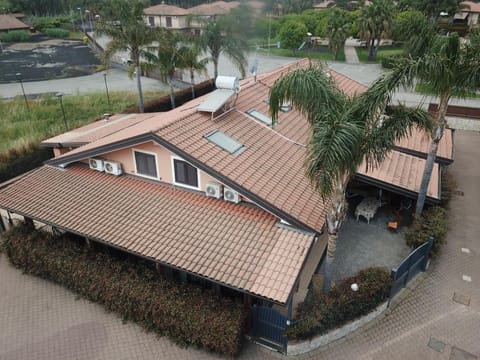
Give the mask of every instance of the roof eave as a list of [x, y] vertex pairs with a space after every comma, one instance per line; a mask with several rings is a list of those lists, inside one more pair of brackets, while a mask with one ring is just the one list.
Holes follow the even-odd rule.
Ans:
[[[105, 245], [122, 251], [147, 260], [155, 262], [172, 269], [181, 271], [186, 273], [206, 280], [233, 290], [237, 291], [278, 304], [283, 306], [287, 304], [290, 297], [289, 295], [286, 301], [284, 302], [263, 296], [259, 294], [240, 288], [228, 284], [187, 270], [183, 268], [169, 264], [151, 257], [149, 257], [106, 241], [97, 237], [93, 237], [88, 234], [79, 232], [69, 228], [65, 227], [59, 225], [41, 218], [7, 207], [2, 208], [10, 213], [14, 213], [48, 225], [53, 226], [64, 231], [101, 243]], [[296, 285], [296, 281], [289, 293], [291, 295]]]
[[[358, 180], [368, 184], [383, 188], [390, 191], [398, 193], [410, 198], [415, 199], [418, 197], [418, 192], [399, 187], [393, 184], [387, 183], [386, 182], [371, 178], [371, 177], [357, 173], [354, 177]], [[427, 195], [426, 198], [426, 202], [432, 204], [437, 204], [441, 203], [440, 194], [438, 199]], [[440, 183], [437, 185], [440, 186]]]

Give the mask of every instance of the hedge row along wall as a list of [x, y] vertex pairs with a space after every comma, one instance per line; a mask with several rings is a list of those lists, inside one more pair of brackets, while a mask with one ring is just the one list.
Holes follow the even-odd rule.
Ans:
[[91, 300], [102, 304], [107, 310], [119, 313], [125, 318], [139, 323], [148, 329], [169, 337], [179, 344], [199, 346], [218, 353], [233, 355], [239, 352], [244, 335], [246, 315], [243, 305], [226, 298], [215, 296], [211, 291], [188, 285], [179, 284], [164, 278], [154, 268], [143, 262], [135, 262], [128, 259], [122, 260], [103, 251], [99, 251], [84, 245], [83, 242], [65, 235], [55, 236], [20, 225], [5, 233], [3, 248], [12, 264], [30, 274], [36, 275], [56, 282]]
[[[343, 325], [369, 313], [382, 303], [388, 299], [389, 294], [392, 281], [388, 268], [372, 267], [360, 271], [354, 276], [344, 279], [331, 290], [328, 295], [310, 293], [305, 301], [299, 304], [298, 309], [297, 318], [293, 325], [286, 330], [285, 335], [290, 339], [307, 339]], [[354, 283], [358, 284], [358, 291], [353, 291], [350, 286]]]

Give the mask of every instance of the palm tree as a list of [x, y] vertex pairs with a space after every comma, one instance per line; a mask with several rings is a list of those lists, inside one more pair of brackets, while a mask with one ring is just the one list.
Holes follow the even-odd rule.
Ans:
[[201, 34], [199, 38], [199, 43], [204, 51], [208, 53], [214, 66], [214, 78], [218, 77], [218, 65], [220, 54], [225, 54], [237, 67], [240, 70], [242, 77], [245, 77], [247, 64], [246, 51], [248, 48], [248, 44], [242, 30], [242, 24], [239, 23], [239, 18], [230, 13], [214, 20], [203, 18], [195, 19], [203, 25]]
[[192, 99], [195, 98], [195, 85], [194, 78], [196, 72], [202, 74], [206, 77], [208, 77], [208, 73], [206, 67], [209, 60], [208, 58], [199, 59], [202, 52], [200, 48], [195, 44], [197, 43], [193, 43], [185, 46], [183, 57], [183, 68], [188, 70], [190, 74], [190, 80], [192, 95]]
[[97, 27], [98, 33], [107, 35], [111, 40], [107, 45], [105, 51], [105, 57], [108, 61], [116, 51], [128, 51], [130, 55], [130, 59], [131, 65], [129, 71], [130, 74], [135, 73], [137, 85], [139, 105], [140, 113], [144, 112], [143, 96], [142, 91], [141, 82], [140, 59], [142, 50], [156, 39], [156, 30], [148, 26], [144, 21], [142, 17], [143, 11], [143, 3], [140, 1], [120, 0], [111, 0], [110, 5], [111, 17], [102, 16], [102, 21]]
[[160, 79], [163, 82], [169, 85], [170, 89], [170, 98], [172, 110], [175, 107], [175, 99], [174, 78], [176, 70], [183, 66], [184, 54], [186, 51], [182, 45], [183, 37], [178, 33], [173, 32], [167, 29], [159, 29], [158, 46], [152, 47], [148, 47], [146, 51], [142, 51], [142, 55], [147, 61], [141, 65], [146, 69], [153, 69], [158, 70]]
[[375, 61], [376, 57], [376, 53], [381, 39], [389, 30], [393, 22], [393, 8], [391, 0], [373, 0], [371, 4], [363, 8], [358, 19], [360, 36], [366, 40], [368, 49], [368, 61]]
[[[276, 82], [270, 91], [270, 108], [273, 120], [276, 121], [281, 104], [288, 101], [301, 113], [305, 116], [311, 128], [311, 133], [305, 166], [307, 176], [315, 187], [330, 204], [326, 217], [328, 240], [324, 284], [324, 293], [328, 292], [331, 286], [332, 266], [335, 256], [337, 237], [346, 212], [345, 186], [365, 158], [369, 167], [382, 161], [389, 150], [393, 148], [395, 141], [406, 135], [409, 130], [416, 124], [421, 128], [429, 128], [430, 116], [421, 109], [407, 109], [402, 106], [390, 107], [390, 93], [382, 93], [380, 97], [376, 92], [367, 91], [358, 97], [348, 98], [337, 88], [321, 66], [312, 66], [305, 69], [297, 69], [288, 73]], [[380, 116], [386, 112], [388, 117]]]
[[344, 10], [338, 9], [334, 9], [329, 16], [326, 29], [327, 29], [327, 36], [329, 40], [329, 47], [333, 54], [335, 60], [337, 60], [339, 50], [344, 46], [346, 40], [350, 34], [350, 22], [348, 14]]
[[428, 186], [431, 176], [439, 143], [443, 135], [447, 122], [445, 117], [450, 99], [454, 97], [464, 97], [477, 91], [480, 87], [480, 63], [477, 58], [480, 51], [480, 32], [471, 32], [470, 41], [463, 44], [459, 36], [455, 33], [448, 36], [435, 36], [430, 46], [430, 50], [422, 56], [415, 58], [400, 59], [393, 70], [375, 82], [372, 86], [372, 92], [378, 95], [387, 93], [391, 94], [400, 86], [411, 86], [418, 81], [426, 85], [434, 95], [438, 96], [439, 100], [438, 110], [434, 117], [434, 129], [432, 133], [432, 142], [428, 153], [416, 207], [416, 216], [420, 216], [423, 210]]

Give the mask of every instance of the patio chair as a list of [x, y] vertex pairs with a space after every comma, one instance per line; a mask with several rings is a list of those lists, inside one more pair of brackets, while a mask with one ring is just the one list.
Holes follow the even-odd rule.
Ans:
[[400, 211], [398, 211], [397, 210], [396, 215], [394, 220], [387, 223], [388, 224], [388, 228], [393, 231], [397, 231], [399, 224], [400, 226], [401, 218]]

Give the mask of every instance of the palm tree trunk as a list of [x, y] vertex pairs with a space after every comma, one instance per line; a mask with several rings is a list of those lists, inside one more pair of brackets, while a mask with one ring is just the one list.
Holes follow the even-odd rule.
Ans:
[[213, 58], [214, 68], [214, 82], [218, 76], [218, 58]]
[[368, 44], [368, 61], [375, 61], [375, 53], [374, 48], [375, 50], [374, 44], [375, 38], [371, 38], [373, 39], [369, 39]]
[[140, 66], [136, 65], [135, 68], [137, 85], [138, 95], [139, 107], [139, 111], [140, 113], [144, 113], [144, 107], [142, 90], [141, 81]]
[[441, 95], [440, 100], [439, 107], [436, 119], [437, 126], [433, 135], [432, 143], [431, 143], [425, 166], [420, 187], [416, 206], [415, 217], [420, 217], [423, 211], [429, 184], [434, 166], [439, 143], [443, 135], [446, 124], [445, 116], [448, 108], [449, 95]]
[[335, 258], [336, 244], [337, 239], [339, 235], [329, 233], [327, 243], [327, 255], [325, 261], [325, 270], [323, 286], [323, 293], [328, 294], [330, 290], [331, 286], [333, 270], [333, 263]]
[[171, 107], [173, 110], [175, 107], [175, 92], [173, 83], [173, 79], [171, 77], [169, 80], [170, 89], [170, 93]]
[[327, 254], [325, 262], [325, 271], [323, 289], [324, 294], [326, 294], [330, 291], [332, 279], [333, 267], [333, 263], [335, 258], [336, 244], [338, 237], [338, 232], [345, 217], [346, 209], [346, 204], [344, 187], [342, 182], [338, 182], [336, 193], [332, 197], [332, 201], [327, 216], [327, 229], [328, 233], [327, 248]]
[[192, 99], [196, 98], [195, 97], [195, 91], [194, 76], [194, 72], [192, 67], [190, 70], [191, 87], [192, 93]]

